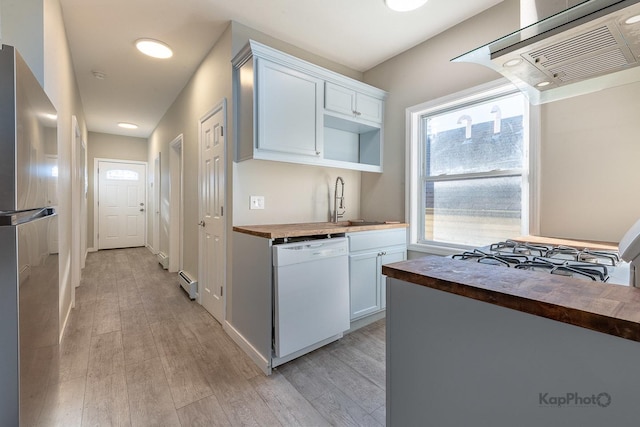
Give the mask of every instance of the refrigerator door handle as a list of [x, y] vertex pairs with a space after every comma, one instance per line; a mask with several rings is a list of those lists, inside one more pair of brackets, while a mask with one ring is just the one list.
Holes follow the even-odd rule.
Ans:
[[13, 226], [25, 223], [40, 218], [56, 214], [53, 208], [41, 208], [26, 211], [14, 212], [10, 212], [0, 213], [0, 226]]

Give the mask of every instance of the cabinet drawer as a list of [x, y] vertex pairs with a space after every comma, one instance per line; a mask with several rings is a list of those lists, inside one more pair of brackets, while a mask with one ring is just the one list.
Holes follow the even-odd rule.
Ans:
[[327, 82], [325, 85], [325, 109], [350, 116], [354, 115], [356, 100], [356, 92], [353, 90], [345, 88], [344, 87]]
[[366, 120], [378, 123], [381, 123], [383, 119], [383, 104], [382, 100], [363, 94], [358, 93], [356, 97], [356, 107], [357, 115], [359, 119]]
[[365, 231], [352, 233], [348, 233], [347, 235], [349, 239], [349, 248], [350, 252], [353, 252], [397, 245], [406, 245], [406, 228], [398, 228], [396, 229], [385, 230]]

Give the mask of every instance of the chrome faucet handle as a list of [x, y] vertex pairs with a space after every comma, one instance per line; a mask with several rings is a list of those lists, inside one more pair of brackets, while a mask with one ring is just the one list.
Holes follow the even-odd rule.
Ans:
[[[337, 223], [339, 219], [343, 217], [346, 211], [344, 204], [344, 180], [339, 175], [336, 179], [334, 190], [334, 202], [333, 209], [332, 220]], [[338, 184], [341, 184], [340, 189], [340, 193], [338, 193]], [[342, 210], [342, 212], [339, 211]]]

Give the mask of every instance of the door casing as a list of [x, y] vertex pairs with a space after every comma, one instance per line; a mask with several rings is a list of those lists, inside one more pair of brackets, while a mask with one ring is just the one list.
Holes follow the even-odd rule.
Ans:
[[183, 134], [179, 134], [169, 145], [169, 179], [170, 183], [169, 194], [169, 272], [176, 272], [183, 267], [183, 237], [184, 233], [183, 228], [183, 208], [184, 204], [183, 193], [184, 172], [183, 147]]
[[[226, 284], [226, 250], [227, 236], [226, 236], [228, 216], [224, 212], [224, 207], [227, 206], [226, 199], [226, 194], [227, 168], [226, 161], [228, 153], [227, 146], [227, 121], [226, 98], [224, 98], [214, 107], [199, 119], [198, 134], [199, 141], [198, 148], [198, 196], [199, 220], [204, 220], [204, 175], [202, 154], [203, 152], [203, 142], [202, 134], [203, 124], [217, 113], [222, 112], [222, 124], [223, 132], [222, 136], [223, 152], [221, 162], [223, 181], [221, 184], [223, 194], [218, 202], [222, 206], [221, 211], [222, 230], [220, 237], [222, 241], [219, 245], [224, 249], [220, 251], [221, 259], [218, 259], [217, 266], [221, 269], [220, 274], [222, 275], [221, 284], [221, 296], [222, 304], [221, 311], [217, 316], [213, 313], [211, 313], [223, 326], [226, 315], [226, 297], [227, 293]], [[199, 287], [198, 302], [206, 308], [203, 302], [205, 270], [204, 266], [212, 260], [206, 260], [204, 255], [205, 233], [204, 227], [199, 227], [198, 237], [199, 243], [199, 256], [198, 275]]]
[[[145, 214], [148, 206], [147, 181], [147, 162], [128, 160], [101, 158], [94, 158], [94, 212], [93, 218], [94, 224], [94, 247], [97, 251], [99, 247], [98, 235], [99, 231], [99, 220], [99, 176], [98, 171], [100, 162], [105, 162], [129, 164], [144, 165], [145, 169], [144, 178], [145, 181], [144, 186], [145, 190], [144, 201]], [[145, 223], [143, 229], [145, 234], [144, 239], [145, 243], [147, 240], [147, 228], [146, 223], [148, 215], [145, 215]]]

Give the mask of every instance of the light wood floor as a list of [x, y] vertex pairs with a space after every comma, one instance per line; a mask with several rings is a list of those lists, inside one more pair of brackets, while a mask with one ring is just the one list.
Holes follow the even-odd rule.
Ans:
[[31, 424], [47, 426], [315, 426], [379, 426], [385, 424], [385, 321], [377, 322], [346, 336], [341, 340], [280, 367], [270, 377], [264, 376], [226, 334], [220, 325], [198, 304], [190, 301], [177, 284], [176, 275], [162, 270], [152, 254], [145, 248], [102, 251], [89, 254], [81, 285], [76, 291], [76, 308], [72, 310], [60, 349], [59, 367], [51, 376], [41, 404], [30, 414]]

